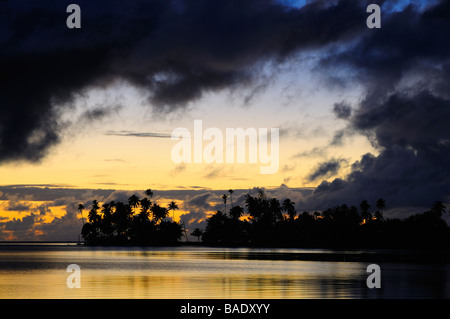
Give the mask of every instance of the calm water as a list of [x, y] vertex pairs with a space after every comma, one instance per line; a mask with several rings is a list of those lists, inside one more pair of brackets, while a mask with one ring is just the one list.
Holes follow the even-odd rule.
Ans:
[[[437, 265], [394, 263], [379, 263], [382, 273], [382, 289], [368, 289], [366, 283], [368, 262], [328, 261], [314, 261], [296, 260], [296, 254], [303, 253], [332, 254], [336, 252], [324, 250], [268, 249], [185, 247], [155, 248], [105, 248], [58, 244], [44, 245], [18, 245], [2, 244], [0, 248], [0, 298], [184, 298], [188, 299], [201, 298], [276, 298], [450, 298], [450, 265]], [[69, 275], [66, 271], [68, 264], [79, 264], [81, 271], [81, 288], [69, 289], [65, 282]]]

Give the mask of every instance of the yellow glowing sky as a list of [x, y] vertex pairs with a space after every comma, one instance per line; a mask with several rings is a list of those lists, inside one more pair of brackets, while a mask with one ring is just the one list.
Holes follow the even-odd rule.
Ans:
[[[344, 97], [348, 99], [352, 94], [338, 91], [332, 92], [314, 90], [289, 99], [283, 98], [285, 92], [274, 90], [262, 94], [245, 105], [238, 93], [226, 93], [207, 96], [184, 109], [171, 113], [159, 114], [151, 111], [145, 99], [138, 91], [123, 84], [117, 84], [115, 88], [87, 91], [80, 95], [72, 112], [65, 115], [69, 118], [75, 118], [85, 111], [101, 106], [122, 105], [105, 119], [68, 127], [62, 137], [61, 143], [54, 147], [45, 159], [38, 163], [23, 163], [5, 164], [0, 167], [3, 185], [14, 184], [46, 184], [65, 185], [76, 188], [153, 189], [172, 189], [196, 186], [214, 189], [245, 188], [258, 186], [275, 187], [284, 183], [291, 187], [316, 186], [320, 181], [309, 182], [306, 177], [319, 162], [334, 158], [345, 158], [350, 163], [358, 159], [361, 155], [373, 150], [366, 138], [359, 136], [348, 137], [342, 146], [327, 146], [337, 130], [344, 127], [345, 123], [335, 119], [331, 111], [332, 104]], [[196, 119], [203, 120], [203, 128], [216, 127], [225, 132], [225, 128], [266, 128], [279, 127], [280, 133], [279, 171], [274, 174], [264, 175], [259, 172], [260, 164], [237, 163], [231, 164], [175, 164], [171, 158], [171, 149], [178, 142], [165, 138], [106, 135], [107, 132], [129, 131], [145, 133], [150, 132], [169, 135], [176, 127], [184, 127], [193, 132], [193, 124]], [[326, 147], [326, 155], [295, 158], [296, 154], [310, 150], [316, 147]], [[344, 176], [349, 167], [343, 167], [339, 174]]]
[[[344, 100], [351, 104], [358, 99], [357, 89], [327, 91], [311, 79], [290, 74], [284, 84], [275, 83], [271, 89], [257, 95], [249, 101], [244, 102], [247, 91], [224, 92], [206, 95], [198, 101], [173, 112], [156, 112], [139, 91], [123, 83], [117, 83], [108, 88], [86, 90], [79, 95], [70, 109], [61, 118], [61, 123], [70, 118], [70, 123], [62, 133], [60, 143], [52, 148], [46, 157], [39, 163], [18, 162], [0, 165], [1, 185], [53, 185], [57, 187], [128, 190], [165, 190], [198, 188], [213, 189], [247, 189], [255, 187], [274, 188], [284, 184], [290, 187], [316, 187], [324, 178], [309, 182], [307, 177], [320, 163], [334, 158], [347, 160], [337, 174], [328, 178], [344, 177], [349, 171], [352, 163], [368, 152], [376, 153], [365, 137], [354, 135], [346, 137], [341, 145], [331, 146], [330, 142], [336, 132], [345, 127], [345, 122], [335, 118], [331, 110], [334, 103]], [[117, 136], [114, 132], [156, 133], [169, 136], [175, 128], [186, 128], [193, 134], [194, 120], [202, 120], [203, 131], [210, 127], [218, 128], [225, 134], [226, 128], [280, 128], [279, 169], [275, 174], [260, 174], [260, 164], [239, 163], [227, 164], [211, 163], [196, 163], [176, 164], [171, 157], [171, 150], [177, 142], [167, 138], [127, 136]], [[22, 218], [37, 212], [38, 207], [46, 203], [17, 199], [32, 207], [31, 211], [22, 212], [9, 209], [6, 202], [0, 202], [0, 219], [4, 221]], [[65, 214], [65, 206], [52, 206], [37, 224], [47, 223]], [[94, 121], [84, 121], [82, 114], [100, 108], [112, 110], [109, 115]], [[296, 156], [317, 148], [322, 149], [322, 153], [306, 156]], [[182, 202], [178, 202], [180, 209], [175, 212], [175, 220], [179, 220], [180, 215], [189, 212], [183, 210]], [[4, 231], [3, 239], [15, 239], [11, 232]], [[161, 199], [160, 204], [167, 207], [169, 199]], [[203, 147], [210, 142], [204, 141]]]

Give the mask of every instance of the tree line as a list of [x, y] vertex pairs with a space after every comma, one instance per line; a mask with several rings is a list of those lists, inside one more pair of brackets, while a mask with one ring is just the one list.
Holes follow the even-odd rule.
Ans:
[[[230, 189], [227, 194], [222, 195], [224, 210], [218, 211], [206, 220], [206, 228], [202, 230], [197, 228], [190, 232], [206, 245], [233, 246], [298, 247], [337, 248], [446, 248], [450, 238], [450, 229], [442, 218], [446, 211], [445, 205], [440, 201], [435, 202], [428, 211], [415, 214], [403, 219], [385, 219], [383, 215], [386, 205], [385, 201], [381, 198], [376, 201], [374, 207], [366, 200], [361, 201], [359, 207], [343, 204], [321, 211], [310, 211], [297, 212], [293, 201], [287, 198], [281, 201], [276, 198], [268, 197], [261, 188], [255, 196], [247, 194], [244, 203], [246, 208], [233, 204], [232, 195], [234, 191]], [[147, 189], [143, 198], [133, 195], [129, 197], [127, 202], [113, 201], [100, 205], [97, 199], [93, 201], [85, 223], [83, 215], [84, 205], [79, 203], [78, 208], [82, 216], [83, 224], [81, 233], [87, 245], [171, 245], [179, 243], [184, 234], [187, 242], [186, 231], [183, 224], [165, 218], [172, 212], [172, 217], [178, 205], [173, 201], [165, 208], [152, 199], [154, 191]], [[230, 198], [229, 210], [227, 203]]]
[[228, 195], [223, 195], [225, 210], [217, 212], [207, 219], [205, 230], [195, 229], [191, 234], [202, 240], [204, 244], [215, 245], [234, 245], [292, 247], [344, 248], [447, 248], [450, 237], [450, 230], [442, 216], [446, 211], [445, 205], [439, 201], [435, 202], [430, 209], [422, 213], [415, 214], [404, 219], [384, 219], [383, 212], [386, 206], [385, 200], [380, 198], [376, 201], [373, 209], [368, 200], [363, 200], [358, 207], [344, 204], [321, 211], [310, 212], [306, 211], [300, 213], [296, 211], [294, 202], [289, 199], [285, 199], [281, 202], [276, 198], [269, 198], [262, 189], [256, 196], [246, 195], [245, 202], [245, 208], [231, 204], [231, 208], [227, 212], [226, 205]]
[[[176, 222], [166, 220], [169, 212], [178, 209], [177, 204], [172, 201], [167, 208], [160, 206], [157, 202], [152, 201], [153, 193], [152, 189], [147, 189], [143, 198], [133, 195], [128, 198], [128, 203], [112, 201], [104, 204], [100, 207], [98, 201], [94, 200], [88, 214], [88, 222], [84, 223], [84, 219], [82, 216], [83, 224], [81, 233], [86, 244], [91, 245], [170, 245], [178, 243], [183, 234], [183, 226]], [[83, 217], [84, 204], [79, 204], [78, 209]]]

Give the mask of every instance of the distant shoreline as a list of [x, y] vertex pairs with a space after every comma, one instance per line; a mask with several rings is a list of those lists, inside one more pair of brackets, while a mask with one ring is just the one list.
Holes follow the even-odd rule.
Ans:
[[[207, 245], [201, 242], [182, 242], [177, 245], [167, 246], [153, 246], [119, 245], [115, 246], [107, 245], [76, 245], [77, 241], [1, 241], [0, 245], [37, 245], [41, 244], [48, 245], [54, 244], [60, 246], [67, 244], [71, 246], [82, 246], [90, 248], [131, 248], [136, 249], [143, 248], [161, 248], [165, 247], [169, 248], [188, 246], [193, 247], [230, 249], [230, 251], [224, 251], [223, 259], [242, 259], [269, 260], [287, 260], [337, 262], [364, 262], [375, 263], [390, 262], [395, 263], [442, 264], [446, 264], [450, 263], [450, 250], [431, 250], [427, 251], [422, 249], [394, 249], [352, 248], [331, 248], [273, 247], [229, 246]], [[255, 249], [251, 253], [242, 255], [242, 252], [231, 250], [242, 248]], [[222, 251], [212, 252], [220, 256]], [[306, 250], [306, 252], [297, 252], [294, 250]], [[288, 250], [286, 251], [271, 251], [269, 250]], [[323, 252], [319, 250], [328, 250], [328, 252]]]

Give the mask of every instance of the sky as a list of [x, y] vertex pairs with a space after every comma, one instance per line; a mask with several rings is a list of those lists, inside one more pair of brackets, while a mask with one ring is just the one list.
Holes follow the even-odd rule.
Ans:
[[[373, 204], [380, 197], [387, 201], [386, 216], [397, 217], [422, 211], [438, 200], [449, 203], [450, 187], [450, 101], [448, 90], [450, 75], [450, 1], [399, 1], [310, 0], [302, 1], [272, 0], [224, 1], [198, 0], [106, 1], [77, 1], [81, 9], [81, 29], [69, 29], [66, 24], [68, 1], [0, 1], [0, 240], [76, 240], [83, 222], [77, 209], [79, 202], [89, 206], [92, 201], [126, 200], [133, 192], [141, 196], [146, 188], [154, 190], [155, 200], [164, 205], [173, 200], [180, 204], [174, 220], [183, 220], [189, 229], [204, 228], [206, 217], [224, 207], [219, 195], [234, 188], [233, 203], [243, 205], [244, 195], [263, 187], [269, 195], [294, 200], [298, 211], [323, 209], [344, 203], [357, 206], [364, 198]], [[170, 138], [176, 128], [185, 128], [193, 133], [195, 120], [202, 120], [203, 130], [214, 127], [225, 134], [227, 128], [279, 128], [279, 166], [274, 174], [261, 174], [262, 161], [238, 163], [176, 163], [170, 153], [178, 142]], [[366, 7], [375, 2], [381, 7], [381, 28], [368, 29]]]

